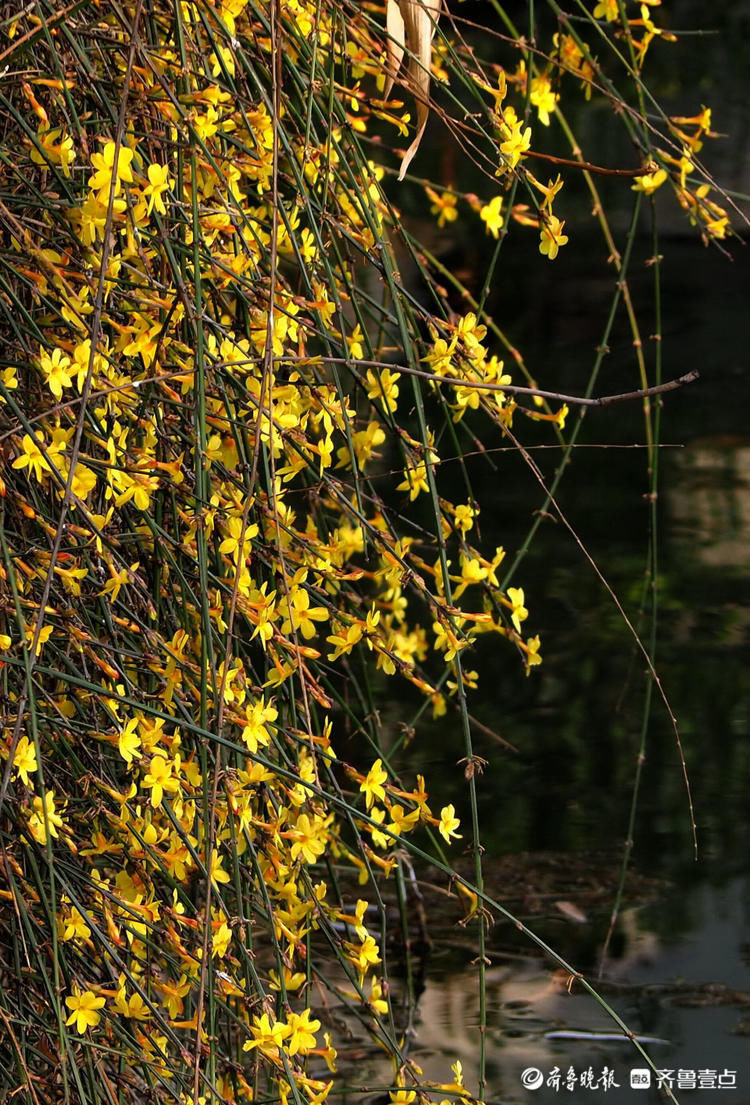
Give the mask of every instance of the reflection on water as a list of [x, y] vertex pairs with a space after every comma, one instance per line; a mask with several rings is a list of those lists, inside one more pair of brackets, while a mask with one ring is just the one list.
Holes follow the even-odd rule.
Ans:
[[[659, 899], [623, 910], [617, 942], [597, 984], [602, 997], [630, 1027], [660, 1071], [672, 1071], [678, 1099], [708, 1102], [708, 1094], [734, 1087], [737, 1102], [750, 1101], [750, 1065], [747, 1061], [750, 1008], [748, 881], [739, 877], [718, 888], [705, 884], [689, 888], [688, 924], [683, 923], [685, 894], [678, 886]], [[487, 1012], [487, 1101], [501, 1105], [529, 1105], [529, 1089], [522, 1084], [523, 1071], [541, 1070], [545, 1083], [534, 1090], [533, 1101], [550, 1105], [563, 1090], [573, 1101], [602, 1099], [606, 1072], [610, 1072], [606, 1100], [631, 1103], [630, 1071], [644, 1068], [643, 1060], [605, 1011], [563, 973], [537, 957], [507, 951], [492, 954], [486, 977]], [[479, 1004], [476, 965], [450, 951], [452, 935], [440, 920], [432, 930], [438, 953], [429, 966], [405, 1048], [427, 1079], [437, 1083], [452, 1082], [451, 1065], [460, 1060], [468, 1086], [476, 1069]], [[389, 1086], [390, 1071], [365, 1047], [342, 1054], [343, 1070], [351, 1064], [351, 1081], [374, 1089]], [[575, 927], [575, 958], [582, 969], [591, 971], [604, 933], [601, 922], [587, 923], [582, 946], [580, 926]], [[644, 1103], [664, 1100], [655, 1088], [638, 1090]], [[568, 955], [566, 930], [558, 928], [555, 946]], [[561, 1078], [561, 1088], [555, 1089], [554, 1072]], [[678, 1089], [678, 1072], [682, 1072], [682, 1097]], [[677, 922], [665, 927], [665, 916]]]
[[670, 528], [677, 539], [682, 537], [694, 542], [696, 558], [708, 568], [733, 568], [747, 574], [750, 545], [750, 442], [745, 438], [696, 439], [670, 459], [676, 472], [667, 489], [667, 506], [670, 516]]
[[[690, 888], [692, 923], [664, 931], [664, 911], [676, 917], [682, 906], [682, 892], [675, 887], [669, 898], [626, 910], [622, 915], [619, 954], [608, 959], [599, 988], [605, 999], [637, 1035], [660, 1041], [643, 1044], [660, 1070], [736, 1071], [738, 1101], [750, 1101], [750, 1065], [747, 1059], [747, 1018], [750, 1007], [750, 965], [748, 961], [748, 882], [743, 877], [716, 889], [706, 885]], [[565, 979], [537, 958], [493, 956], [493, 965], [488, 971], [489, 1055], [487, 1100], [512, 1105], [530, 1100], [521, 1083], [521, 1071], [532, 1066], [547, 1074], [558, 1067], [564, 1078], [570, 1067], [579, 1075], [590, 1067], [598, 1075], [606, 1067], [614, 1071], [621, 1090], [609, 1089], [606, 1100], [632, 1101], [629, 1070], [643, 1065], [628, 1039], [611, 1040], [615, 1025], [603, 1010], [574, 984], [569, 994]], [[476, 1029], [479, 1019], [476, 971], [469, 968], [430, 977], [419, 1003], [418, 1042], [412, 1056], [430, 1077], [444, 1081], [446, 1055], [461, 1059], [467, 1072], [476, 1065]], [[590, 953], [595, 958], [602, 935], [600, 924], [589, 929]], [[559, 1099], [552, 1086], [537, 1090], [533, 1100], [548, 1103]], [[711, 1090], [686, 1087], [686, 1099], [706, 1101]], [[565, 933], [559, 932], [555, 946], [565, 953]], [[644, 1101], [663, 1100], [655, 1092], [641, 1096]]]

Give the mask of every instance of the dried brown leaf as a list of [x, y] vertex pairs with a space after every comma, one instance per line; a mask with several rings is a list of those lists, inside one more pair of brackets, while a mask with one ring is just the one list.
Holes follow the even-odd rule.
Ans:
[[429, 115], [429, 97], [432, 42], [440, 12], [440, 0], [387, 0], [387, 26], [388, 36], [386, 59], [386, 71], [387, 75], [384, 96], [387, 100], [402, 63], [405, 49], [409, 50], [408, 86], [414, 95], [416, 103], [417, 133], [401, 162], [398, 179], [402, 180], [408, 167], [419, 148]]

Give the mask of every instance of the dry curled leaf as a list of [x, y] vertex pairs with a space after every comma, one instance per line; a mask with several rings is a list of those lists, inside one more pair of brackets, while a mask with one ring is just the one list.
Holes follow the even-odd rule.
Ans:
[[415, 138], [402, 159], [398, 179], [402, 180], [409, 165], [418, 150], [426, 125], [429, 114], [429, 98], [431, 55], [431, 45], [440, 12], [440, 0], [387, 0], [387, 29], [388, 35], [386, 59], [387, 78], [383, 97], [386, 101], [400, 70], [406, 47], [409, 51], [409, 86], [415, 97], [417, 117], [417, 130]]

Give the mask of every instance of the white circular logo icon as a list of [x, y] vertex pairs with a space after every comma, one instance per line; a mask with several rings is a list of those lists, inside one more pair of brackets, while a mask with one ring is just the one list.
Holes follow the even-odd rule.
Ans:
[[521, 1075], [521, 1082], [524, 1088], [531, 1090], [535, 1090], [541, 1087], [544, 1081], [544, 1075], [540, 1069], [532, 1067], [524, 1069]]

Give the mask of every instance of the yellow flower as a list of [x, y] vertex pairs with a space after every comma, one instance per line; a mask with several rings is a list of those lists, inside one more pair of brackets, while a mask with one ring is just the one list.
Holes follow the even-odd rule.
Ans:
[[284, 604], [288, 612], [281, 628], [282, 634], [287, 634], [292, 629], [300, 631], [304, 639], [309, 640], [316, 635], [315, 622], [322, 622], [328, 620], [328, 611], [323, 607], [310, 607], [310, 598], [308, 593], [302, 586], [297, 586], [292, 591], [290, 604]]
[[[292, 972], [288, 967], [284, 967], [283, 971], [284, 987], [287, 992], [298, 990], [306, 981], [306, 974], [302, 972]], [[281, 982], [277, 972], [272, 969], [269, 974], [270, 980], [270, 989], [280, 993], [281, 987]]]
[[386, 815], [385, 811], [377, 808], [373, 808], [370, 813], [373, 824], [368, 826], [373, 842], [377, 848], [386, 849], [391, 843], [391, 838], [383, 832], [377, 827], [384, 824]]
[[596, 19], [602, 19], [608, 22], [617, 20], [619, 15], [617, 0], [600, 0], [594, 9], [593, 16]]
[[327, 836], [325, 822], [321, 819], [316, 817], [311, 820], [307, 814], [303, 813], [298, 818], [295, 826], [291, 833], [293, 840], [291, 850], [292, 858], [296, 859], [301, 855], [305, 863], [315, 863], [318, 858], [326, 850]]
[[379, 948], [373, 937], [368, 934], [362, 940], [360, 946], [352, 946], [352, 961], [357, 968], [361, 979], [365, 976], [370, 967], [380, 963]]
[[110, 566], [111, 577], [99, 594], [108, 594], [110, 603], [114, 603], [117, 599], [120, 591], [122, 587], [128, 584], [130, 575], [136, 572], [139, 567], [139, 562], [134, 562], [129, 568], [124, 567], [119, 571], [114, 571]]
[[409, 462], [404, 470], [404, 480], [397, 486], [396, 490], [401, 491], [408, 491], [410, 501], [414, 501], [422, 491], [428, 492], [429, 488], [427, 480], [427, 471], [424, 461], [420, 461], [413, 467]]
[[209, 106], [205, 114], [196, 116], [194, 120], [194, 126], [195, 132], [199, 139], [204, 142], [215, 135], [219, 128], [218, 120], [219, 118], [218, 114], [212, 106]]
[[166, 215], [166, 209], [163, 197], [164, 193], [174, 186], [174, 180], [169, 176], [169, 167], [154, 163], [148, 166], [147, 174], [149, 183], [143, 190], [143, 196], [148, 202], [147, 208], [149, 216], [155, 208], [159, 214]]
[[459, 598], [468, 587], [481, 582], [487, 578], [489, 570], [479, 559], [462, 553], [460, 556], [461, 572], [460, 582], [454, 591], [454, 600]]
[[376, 1013], [383, 1015], [388, 1013], [388, 1001], [384, 998], [382, 984], [373, 977], [371, 980], [371, 993], [369, 1001], [370, 1008]]
[[559, 94], [553, 91], [549, 77], [545, 75], [541, 75], [532, 79], [531, 86], [530, 101], [537, 109], [540, 122], [545, 126], [549, 126], [550, 120], [550, 114], [556, 110], [556, 106], [559, 99]]
[[172, 792], [179, 788], [179, 782], [172, 777], [173, 764], [162, 755], [156, 753], [150, 761], [149, 772], [143, 776], [143, 786], [151, 790], [151, 804], [153, 808], [159, 807], [162, 802], [163, 794], [165, 790]]
[[23, 451], [14, 461], [12, 467], [16, 469], [21, 469], [28, 467], [33, 473], [37, 481], [41, 483], [43, 474], [51, 471], [50, 467], [43, 455], [36, 441], [28, 434], [24, 434], [21, 447]]
[[526, 675], [529, 675], [531, 667], [536, 666], [542, 663], [542, 657], [539, 652], [540, 646], [540, 637], [537, 635], [532, 638], [527, 639], [523, 647], [526, 654]]
[[459, 504], [455, 509], [455, 514], [454, 516], [456, 527], [460, 532], [464, 534], [470, 531], [473, 526], [473, 520], [476, 515], [475, 509], [469, 504]]
[[259, 700], [254, 703], [245, 707], [245, 713], [246, 723], [242, 732], [242, 738], [252, 755], [257, 752], [259, 745], [266, 746], [270, 742], [271, 732], [268, 727], [278, 718], [278, 712], [272, 704]]
[[[93, 245], [99, 238], [103, 238], [107, 219], [107, 202], [100, 202], [95, 193], [89, 193], [82, 207], [75, 210], [80, 222], [80, 232], [81, 240], [84, 245]], [[116, 219], [125, 212], [127, 205], [124, 198], [114, 199], [112, 210], [113, 218]]]
[[557, 195], [561, 190], [563, 186], [563, 181], [559, 173], [554, 181], [550, 180], [545, 186], [529, 172], [528, 177], [530, 181], [543, 195], [542, 210], [546, 209], [551, 212], [551, 205]]
[[47, 385], [57, 400], [61, 401], [63, 388], [72, 386], [72, 380], [67, 370], [71, 364], [70, 358], [57, 347], [53, 352], [51, 356], [40, 346], [40, 366], [46, 378]]
[[346, 628], [345, 632], [331, 635], [326, 638], [326, 642], [334, 646], [334, 651], [328, 654], [328, 660], [334, 660], [344, 654], [351, 652], [355, 645], [361, 640], [363, 631], [362, 625], [358, 623], [354, 623]]
[[288, 1047], [288, 1051], [291, 1056], [298, 1054], [307, 1054], [311, 1049], [316, 1047], [316, 1039], [314, 1034], [320, 1027], [320, 1021], [316, 1019], [311, 1019], [311, 1011], [307, 1009], [300, 1014], [290, 1013], [287, 1021], [290, 1032], [290, 1037]]
[[[35, 650], [34, 655], [38, 656], [41, 652], [43, 646], [49, 639], [53, 631], [53, 626], [49, 625], [43, 627], [40, 631]], [[26, 627], [25, 631], [25, 635], [27, 646], [31, 648], [36, 630], [35, 622]]]
[[76, 940], [87, 940], [90, 935], [90, 929], [77, 907], [73, 907], [65, 911], [65, 915], [60, 919], [61, 925], [61, 937], [63, 941]]
[[455, 221], [458, 217], [457, 205], [457, 197], [452, 193], [444, 190], [440, 196], [432, 189], [426, 186], [425, 190], [429, 198], [433, 201], [430, 210], [431, 214], [438, 215], [438, 227], [443, 228], [447, 223]]
[[445, 716], [447, 712], [447, 704], [444, 694], [436, 693], [431, 696], [432, 706], [432, 713], [433, 719], [436, 719]]
[[524, 153], [529, 149], [532, 135], [531, 127], [523, 128], [523, 122], [517, 119], [515, 112], [511, 106], [504, 109], [500, 127], [501, 136], [505, 139], [500, 145], [500, 150], [505, 159], [497, 173], [502, 173], [506, 168], [514, 169]]
[[118, 980], [119, 984], [114, 1003], [117, 1011], [123, 1016], [138, 1020], [147, 1020], [150, 1016], [150, 1010], [139, 993], [132, 993], [128, 999], [125, 974], [121, 973]]
[[368, 369], [366, 379], [368, 389], [367, 394], [370, 399], [381, 401], [389, 413], [393, 413], [397, 408], [397, 400], [399, 393], [399, 387], [398, 382], [401, 376], [387, 368], [378, 374], [372, 369]]
[[444, 659], [446, 663], [450, 663], [461, 650], [468, 646], [469, 641], [466, 639], [460, 639], [453, 630], [450, 625], [435, 621], [432, 627], [435, 634], [434, 648], [438, 651], [442, 651], [444, 655]]
[[259, 529], [257, 524], [248, 524], [243, 527], [243, 517], [233, 516], [227, 521], [227, 535], [219, 546], [219, 553], [232, 555], [236, 565], [240, 560], [244, 562], [250, 554], [252, 549], [252, 539], [258, 535]]
[[360, 325], [358, 322], [351, 335], [346, 337], [347, 344], [350, 357], [354, 360], [361, 360], [364, 356], [364, 344], [363, 346], [364, 336]]
[[511, 620], [517, 631], [521, 633], [521, 622], [525, 620], [528, 616], [528, 611], [524, 605], [525, 597], [523, 588], [508, 587], [507, 592], [507, 596], [510, 601], [511, 611]]
[[541, 226], [541, 235], [539, 249], [540, 253], [547, 256], [551, 260], [557, 256], [559, 248], [568, 242], [568, 236], [563, 234], [564, 222], [550, 214]]
[[54, 570], [61, 578], [66, 591], [74, 597], [80, 597], [81, 591], [80, 580], [84, 579], [88, 574], [88, 570], [86, 567], [80, 568], [63, 568], [57, 565]]
[[95, 1027], [100, 1021], [100, 1015], [97, 1011], [105, 1005], [105, 998], [97, 995], [92, 990], [86, 990], [81, 993], [76, 993], [66, 998], [66, 1004], [71, 1011], [66, 1021], [66, 1025], [75, 1024], [76, 1029], [81, 1035], [90, 1027]]
[[[18, 389], [18, 380], [15, 364], [0, 370], [0, 381], [7, 391], [12, 391]], [[0, 402], [6, 402], [4, 397], [0, 394]]]
[[[165, 1008], [170, 1018], [175, 1019], [181, 1014], [184, 1006], [184, 999], [192, 986], [183, 972], [177, 982], [166, 980], [154, 980], [155, 985], [162, 995], [162, 1004]], [[176, 901], [176, 888], [173, 893]]]
[[265, 1055], [270, 1058], [278, 1057], [279, 1049], [291, 1031], [288, 1025], [281, 1021], [271, 1022], [269, 1015], [265, 1013], [260, 1017], [254, 1017], [254, 1025], [249, 1028], [255, 1039], [247, 1041], [243, 1044], [243, 1050], [248, 1051], [256, 1047]]
[[460, 826], [460, 820], [455, 817], [455, 809], [452, 803], [447, 806], [442, 808], [440, 822], [438, 828], [440, 833], [449, 844], [452, 838], [461, 839], [461, 835], [454, 831]]
[[567, 417], [569, 413], [569, 408], [567, 404], [563, 404], [563, 405], [554, 416], [553, 420], [560, 430], [564, 429]]
[[502, 214], [502, 207], [504, 200], [504, 196], [498, 195], [480, 209], [480, 216], [485, 223], [489, 232], [497, 239], [499, 234], [499, 230], [504, 226], [504, 220]]
[[664, 182], [667, 178], [667, 174], [666, 170], [662, 168], [651, 173], [636, 177], [635, 182], [632, 186], [632, 190], [642, 191], [647, 195], [653, 194]]
[[125, 760], [126, 764], [133, 764], [134, 757], [140, 760], [140, 738], [136, 732], [138, 725], [138, 718], [134, 717], [129, 720], [119, 737], [117, 744], [120, 756]]
[[35, 747], [27, 736], [22, 736], [18, 742], [13, 761], [14, 770], [19, 778], [20, 777], [25, 785], [29, 785], [29, 774], [37, 770], [37, 763]]
[[41, 147], [41, 151], [36, 147], [32, 147], [30, 154], [32, 160], [37, 164], [59, 165], [62, 169], [64, 175], [67, 179], [71, 176], [70, 167], [75, 158], [72, 136], [63, 133], [62, 128], [46, 129], [44, 123], [38, 132], [38, 140]]
[[213, 849], [211, 855], [209, 867], [209, 872], [211, 880], [216, 888], [220, 884], [224, 884], [230, 882], [230, 875], [224, 870], [222, 858], [218, 854], [217, 849]]
[[376, 798], [382, 801], [385, 799], [385, 791], [382, 784], [387, 780], [387, 773], [383, 770], [381, 758], [378, 758], [371, 767], [366, 777], [360, 786], [360, 792], [365, 793], [367, 810], [371, 808]]
[[456, 337], [454, 336], [449, 346], [444, 338], [437, 338], [434, 343], [433, 348], [431, 353], [421, 359], [427, 363], [435, 374], [439, 376], [444, 376], [449, 375], [453, 372], [451, 359], [456, 347]]
[[232, 936], [231, 929], [226, 920], [222, 920], [212, 937], [212, 957], [224, 958], [227, 952]]
[[[331, 1035], [324, 1032], [325, 1049], [323, 1057], [330, 1072], [332, 1073], [336, 1073], [336, 1068], [335, 1063], [337, 1056], [337, 1050], [333, 1047]], [[332, 1081], [329, 1085], [333, 1085]]]
[[487, 332], [486, 326], [478, 324], [478, 320], [475, 312], [470, 312], [460, 319], [457, 327], [456, 336], [462, 339], [467, 350], [471, 356], [483, 351], [481, 344]]
[[391, 832], [397, 835], [401, 835], [412, 830], [416, 825], [419, 820], [419, 809], [406, 812], [401, 804], [394, 804], [390, 811], [391, 820], [387, 827]]
[[214, 51], [211, 56], [212, 60], [212, 65], [211, 69], [213, 77], [219, 77], [222, 73], [224, 67], [229, 75], [233, 77], [235, 73], [235, 61], [234, 56], [230, 48], [217, 42]]
[[88, 185], [90, 190], [95, 193], [99, 204], [108, 205], [112, 179], [114, 175], [114, 197], [120, 196], [122, 182], [130, 183], [134, 180], [131, 165], [134, 155], [134, 151], [126, 147], [121, 147], [117, 153], [117, 160], [115, 165], [115, 155], [116, 145], [114, 141], [107, 141], [101, 153], [92, 154], [91, 163], [95, 171], [89, 179]]

